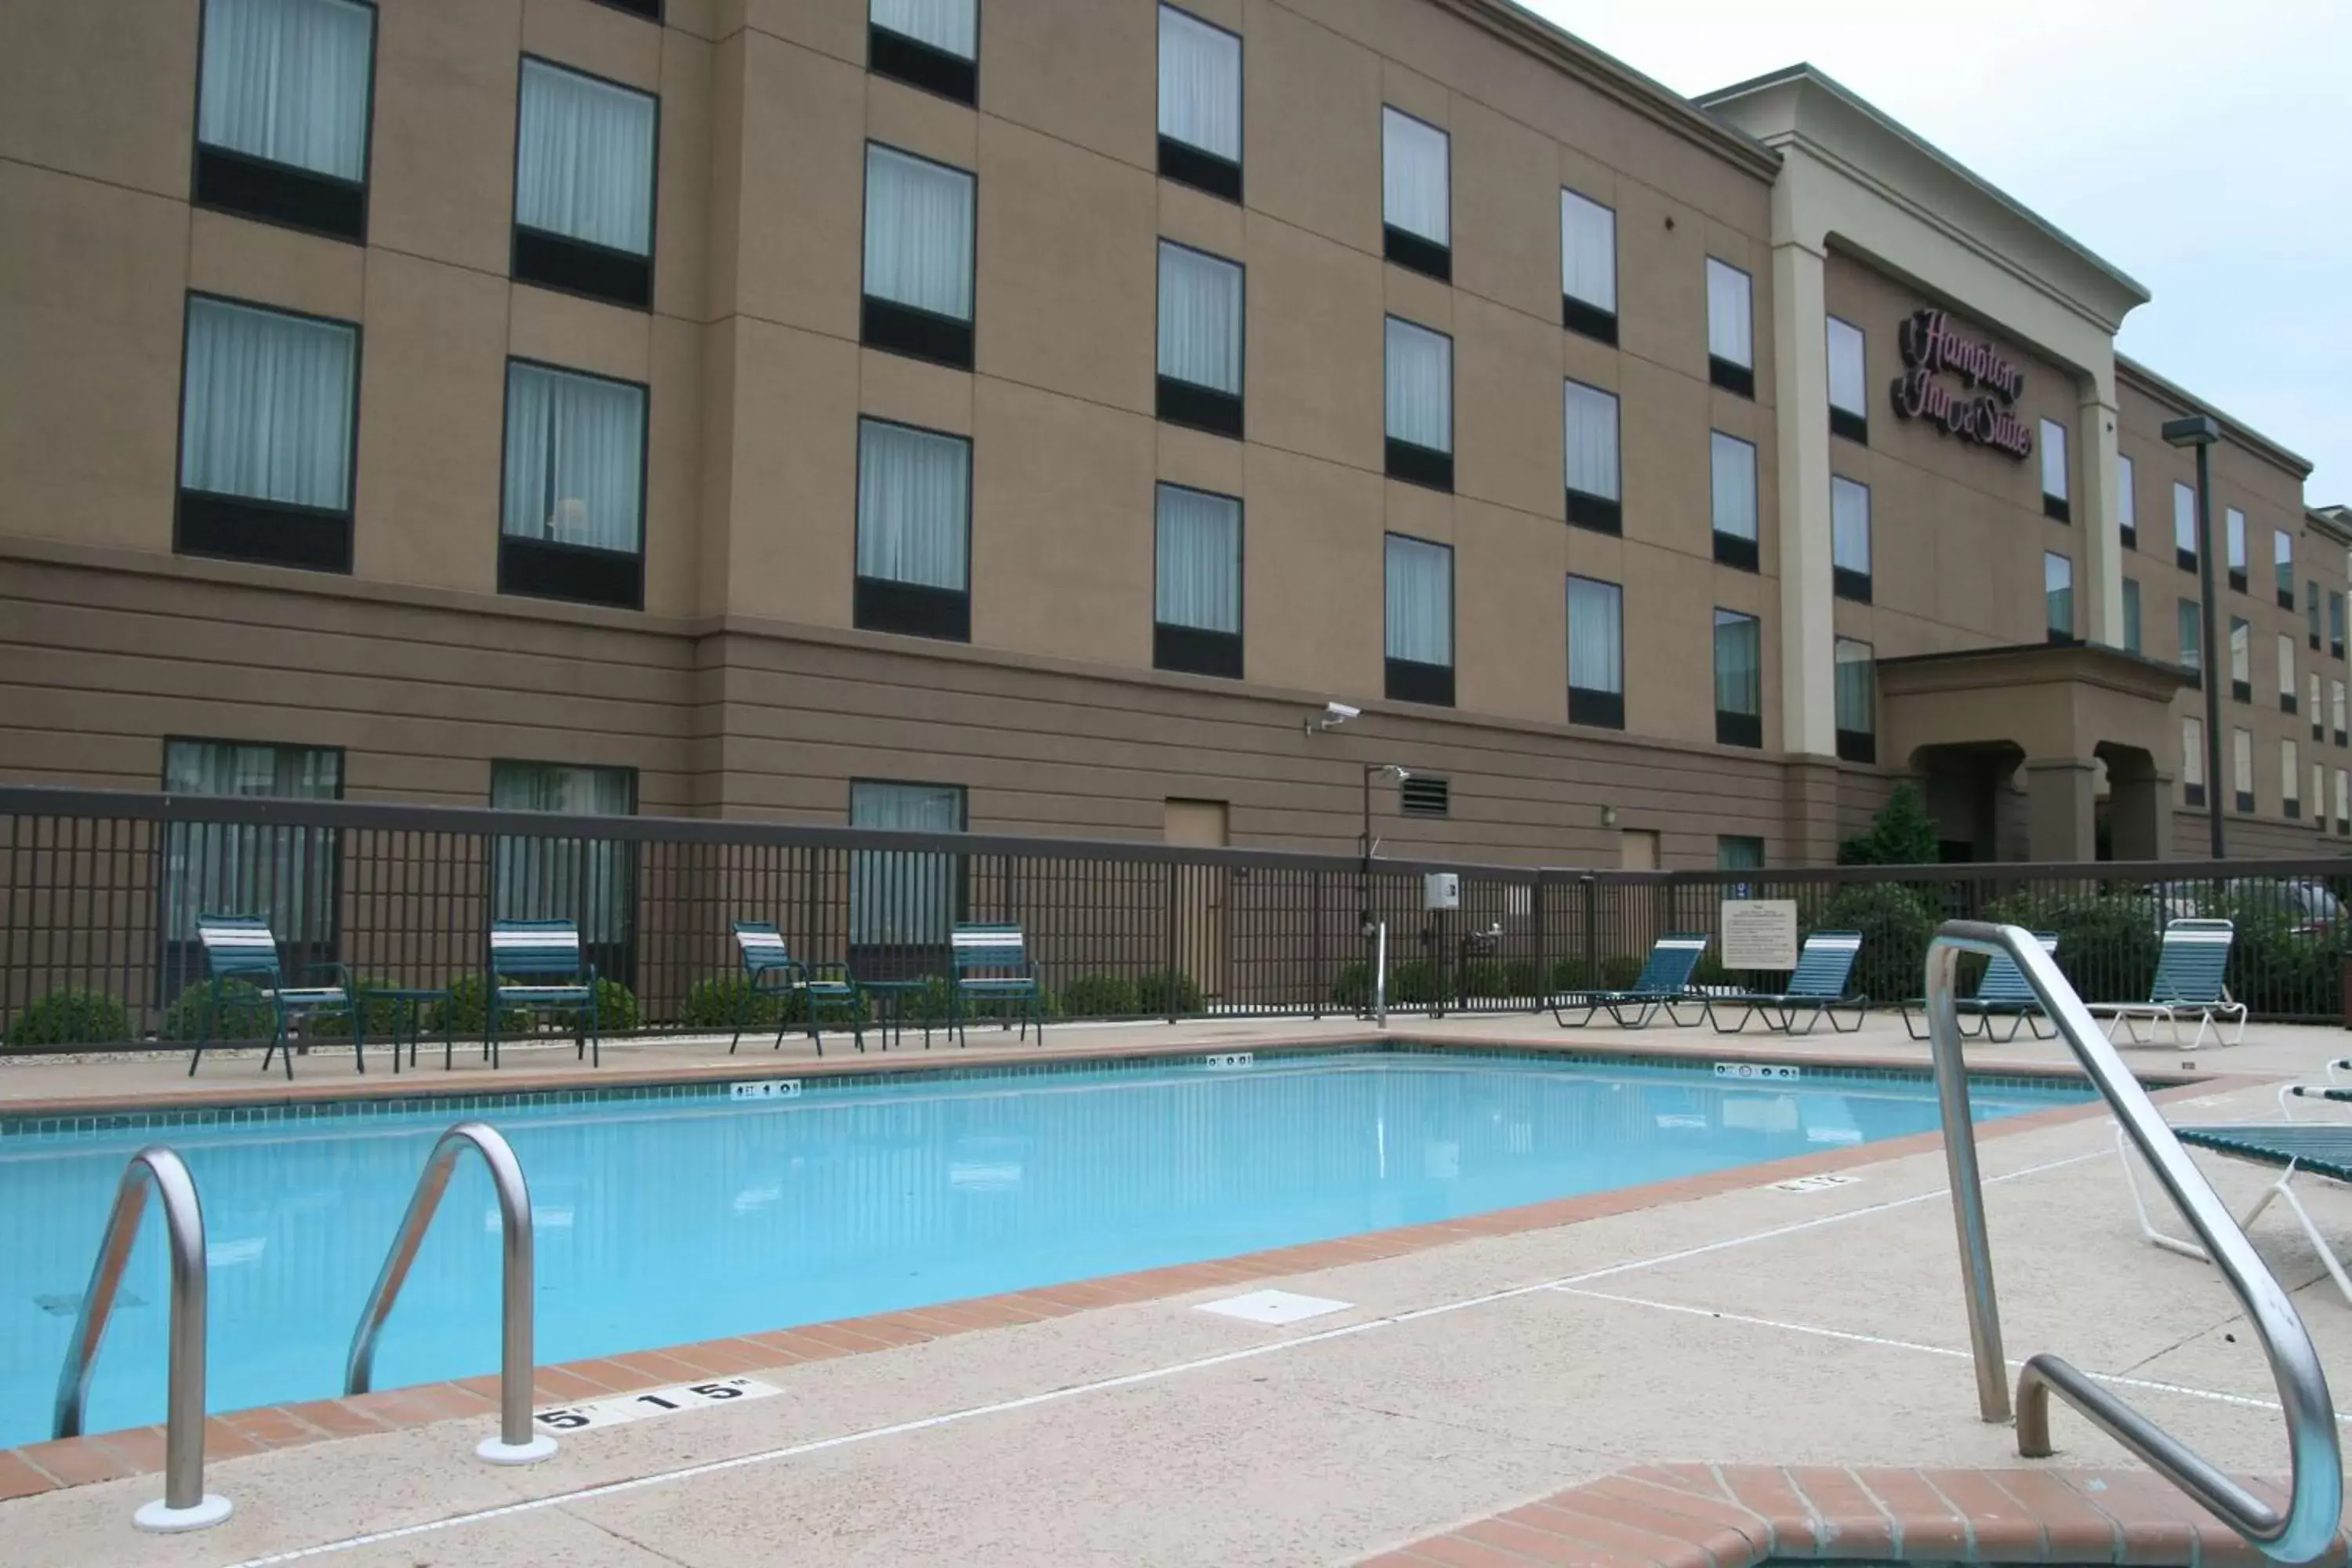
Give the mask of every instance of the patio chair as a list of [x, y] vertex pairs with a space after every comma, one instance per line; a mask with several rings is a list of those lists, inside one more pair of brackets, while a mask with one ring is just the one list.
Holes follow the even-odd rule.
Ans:
[[205, 1033], [193, 1053], [188, 1075], [194, 1076], [205, 1047], [218, 1027], [225, 983], [233, 981], [255, 988], [270, 1005], [275, 1027], [261, 1066], [266, 1073], [272, 1056], [282, 1053], [284, 1075], [290, 1080], [293, 1048], [286, 1038], [289, 1017], [339, 1006], [348, 1012], [357, 1068], [364, 1073], [362, 1009], [354, 1005], [349, 973], [340, 963], [313, 965], [306, 973], [316, 975], [331, 972], [337, 980], [333, 985], [289, 986], [284, 984], [276, 940], [265, 919], [247, 915], [200, 914], [196, 922], [209, 973]]
[[[499, 1064], [500, 1025], [505, 1008], [570, 1007], [578, 1056], [601, 1067], [601, 1033], [595, 967], [583, 954], [576, 923], [569, 920], [494, 920], [489, 931], [489, 972], [486, 987], [485, 1040], [493, 1068]], [[538, 983], [518, 984], [516, 978]]]
[[[2179, 1142], [2279, 1171], [2280, 1174], [2237, 1220], [2242, 1230], [2248, 1229], [2273, 1202], [2284, 1199], [2348, 1305], [2352, 1305], [2352, 1278], [2289, 1184], [2298, 1173], [2315, 1174], [2338, 1184], [2352, 1184], [2352, 1124], [2280, 1122], [2173, 1127]], [[2162, 1233], [2154, 1226], [2139, 1189], [2133, 1152], [2120, 1126], [2116, 1134], [2117, 1153], [2143, 1237], [2157, 1247], [2210, 1263], [2207, 1250], [2199, 1243]], [[2281, 1089], [2282, 1112], [2291, 1095], [2352, 1100], [2352, 1091], [2289, 1085]]]
[[856, 982], [845, 965], [834, 962], [812, 964], [792, 957], [775, 923], [733, 921], [732, 934], [740, 951], [744, 973], [729, 1054], [734, 1054], [756, 995], [776, 997], [778, 1029], [774, 1048], [779, 1048], [789, 1022], [788, 1000], [796, 994], [802, 998], [807, 1033], [821, 1058], [823, 1049], [817, 1008], [826, 1003], [846, 1006], [856, 1047], [862, 1054], [864, 998]]
[[1043, 1045], [1043, 990], [1034, 963], [1027, 957], [1022, 930], [1015, 924], [958, 924], [952, 930], [950, 938], [954, 1021], [959, 1047], [965, 1043], [964, 1023], [970, 1003], [1023, 1004], [1021, 1038], [1024, 1039], [1033, 1022]]
[[[2005, 952], [1992, 955], [1973, 996], [1955, 1000], [1962, 1038], [1979, 1037], [2000, 1043], [2011, 1042], [2021, 1026], [2029, 1029], [2033, 1039], [2055, 1039], [2058, 1031], [2013, 959]], [[1930, 1036], [1924, 998], [1914, 998], [1900, 1005], [1898, 1010], [1912, 1040], [1925, 1040]], [[2056, 933], [2044, 931], [2032, 934], [2046, 953], [2055, 953], [2059, 939]], [[2008, 1019], [2008, 1033], [1997, 1036], [1992, 1031], [1994, 1019]], [[1969, 1028], [1969, 1019], [1976, 1019], [1976, 1027]], [[1921, 1015], [1915, 1020], [1914, 1008]]]
[[[1718, 1033], [1741, 1033], [1751, 1017], [1762, 1016], [1769, 1031], [1795, 1035], [1808, 1033], [1826, 1016], [1834, 1032], [1856, 1032], [1862, 1026], [1869, 999], [1846, 989], [1864, 939], [1859, 931], [1815, 931], [1807, 937], [1798, 963], [1782, 993], [1709, 994], [1705, 1015]], [[1717, 1006], [1739, 1009], [1738, 1022], [1727, 1028], [1714, 1016]], [[1836, 1008], [1851, 1008], [1853, 1023], [1844, 1028], [1838, 1026]], [[1797, 1027], [1794, 1021], [1799, 1015], [1809, 1015], [1803, 1028]]]
[[[2181, 918], [2170, 921], [2164, 930], [2159, 962], [2146, 1002], [2090, 1003], [2089, 1013], [2108, 1018], [2107, 1034], [2112, 1044], [2120, 1025], [2133, 1045], [2157, 1043], [2155, 1025], [2161, 1022], [2169, 1027], [2172, 1043], [2179, 1044], [2180, 1016], [2194, 1013], [2200, 1025], [2189, 1048], [2197, 1049], [2210, 1030], [2218, 1045], [2242, 1044], [2247, 1012], [2246, 1005], [2229, 997], [2224, 980], [2235, 927], [2226, 919]], [[2235, 1032], [2225, 1040], [2216, 1019], [2234, 1018]], [[2151, 1026], [2144, 1038], [2136, 1024], [2145, 1018]]]
[[[1690, 979], [1710, 940], [1706, 932], [1678, 932], [1658, 937], [1631, 988], [1620, 991], [1603, 990], [1567, 993], [1554, 997], [1550, 1005], [1556, 1024], [1562, 1028], [1587, 1026], [1604, 1009], [1622, 1028], [1646, 1027], [1662, 1009], [1675, 1025], [1683, 1024], [1675, 1007], [1686, 1003], [1701, 1006], [1704, 1017], [1704, 1000], [1691, 991]], [[1573, 1025], [1565, 1018], [1564, 1011], [1583, 1008], [1583, 1017]]]

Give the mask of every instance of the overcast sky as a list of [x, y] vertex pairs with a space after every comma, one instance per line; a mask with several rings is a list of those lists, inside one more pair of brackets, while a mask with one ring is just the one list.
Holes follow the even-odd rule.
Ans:
[[2141, 282], [2154, 298], [2126, 319], [2118, 349], [2315, 464], [2305, 494], [2311, 504], [2352, 503], [2352, 387], [2345, 363], [2352, 331], [2352, 5], [2341, 0], [2028, 0], [2007, 5], [1900, 0], [1524, 0], [1523, 4], [1675, 90], [1694, 95], [1803, 60], [1813, 64]]

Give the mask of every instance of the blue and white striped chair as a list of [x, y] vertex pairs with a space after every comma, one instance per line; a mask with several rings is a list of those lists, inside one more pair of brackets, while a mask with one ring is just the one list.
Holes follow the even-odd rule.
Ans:
[[[486, 1042], [494, 1068], [498, 1064], [500, 1027], [504, 1008], [572, 1008], [578, 1055], [601, 1066], [601, 1034], [595, 968], [583, 955], [576, 923], [569, 920], [494, 920], [489, 933], [489, 973], [487, 984]], [[515, 984], [515, 979], [537, 982]]]
[[[1868, 1007], [1868, 997], [1849, 993], [1848, 983], [1864, 939], [1860, 931], [1815, 931], [1806, 938], [1798, 963], [1783, 992], [1710, 994], [1706, 1008], [1707, 1019], [1719, 1033], [1741, 1033], [1751, 1017], [1761, 1015], [1769, 1030], [1791, 1034], [1808, 1033], [1826, 1016], [1834, 1032], [1857, 1032]], [[1740, 1009], [1736, 1024], [1727, 1028], [1714, 1015], [1717, 1007]], [[1835, 1008], [1850, 1008], [1853, 1016], [1851, 1026], [1841, 1028]], [[1808, 1016], [1801, 1030], [1794, 1022], [1801, 1014]]]
[[247, 915], [200, 914], [196, 921], [209, 974], [205, 1037], [196, 1044], [188, 1073], [194, 1077], [205, 1045], [212, 1040], [221, 1016], [224, 983], [234, 981], [256, 989], [270, 1005], [275, 1027], [261, 1067], [266, 1071], [272, 1056], [282, 1053], [285, 1076], [290, 1080], [292, 1048], [286, 1038], [289, 1016], [338, 1006], [347, 1011], [358, 1068], [364, 1072], [362, 1010], [353, 1005], [349, 974], [340, 963], [313, 966], [316, 973], [332, 973], [337, 979], [333, 985], [288, 986], [283, 981], [276, 940], [265, 919]]
[[844, 964], [821, 963], [813, 964], [793, 957], [776, 923], [738, 920], [732, 922], [732, 933], [740, 950], [744, 974], [729, 1054], [734, 1054], [756, 996], [765, 994], [777, 998], [777, 1048], [790, 1022], [788, 1000], [796, 994], [803, 1000], [805, 1029], [821, 1058], [823, 1051], [818, 1009], [824, 1005], [838, 1006], [847, 1013], [857, 1050], [864, 1052], [862, 1031], [864, 999], [860, 987]]
[[1014, 924], [960, 924], [953, 928], [950, 940], [955, 1025], [959, 1046], [964, 1044], [964, 1024], [969, 1004], [1022, 1005], [1022, 1039], [1025, 1039], [1029, 1025], [1034, 1023], [1042, 1046], [1044, 993], [1034, 963], [1027, 957], [1022, 929]]
[[[2180, 1016], [2194, 1013], [2200, 1025], [2189, 1048], [2197, 1049], [2210, 1030], [2217, 1045], [2241, 1044], [2248, 1008], [2229, 996], [2224, 979], [2234, 935], [2234, 924], [2227, 919], [2184, 918], [2170, 921], [2164, 930], [2159, 960], [2147, 1001], [2090, 1004], [2091, 1014], [2108, 1018], [2107, 1031], [2112, 1043], [2120, 1024], [2133, 1044], [2156, 1044], [2155, 1024], [2168, 1025], [2173, 1044], [2179, 1044]], [[2225, 1040], [2217, 1019], [2234, 1019], [2235, 1031]], [[2141, 1036], [2135, 1023], [2145, 1018], [2151, 1026], [2147, 1036]]]

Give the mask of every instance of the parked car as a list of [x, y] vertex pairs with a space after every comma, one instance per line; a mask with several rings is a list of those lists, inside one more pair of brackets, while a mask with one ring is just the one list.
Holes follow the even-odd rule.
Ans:
[[2346, 920], [2345, 905], [2326, 885], [2311, 878], [2235, 878], [2218, 885], [2204, 881], [2153, 884], [2145, 889], [2158, 929], [2176, 919], [2196, 918], [2209, 912], [2242, 920], [2275, 913], [2298, 935], [2324, 935], [2340, 927]]

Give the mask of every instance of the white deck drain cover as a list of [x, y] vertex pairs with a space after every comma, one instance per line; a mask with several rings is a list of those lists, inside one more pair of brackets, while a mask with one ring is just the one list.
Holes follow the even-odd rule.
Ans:
[[1353, 1303], [1273, 1289], [1265, 1289], [1201, 1305], [1196, 1310], [1263, 1324], [1286, 1325], [1348, 1309]]
[[1854, 1183], [1861, 1178], [1833, 1172], [1799, 1177], [1769, 1184], [1770, 1190], [1804, 1194], [1828, 1190]]

